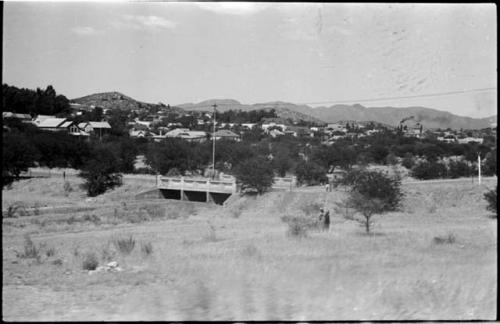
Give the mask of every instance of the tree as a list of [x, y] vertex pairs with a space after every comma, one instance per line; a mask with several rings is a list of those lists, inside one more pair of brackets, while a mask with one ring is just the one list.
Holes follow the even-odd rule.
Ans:
[[497, 192], [498, 186], [493, 190], [491, 190], [484, 194], [484, 197], [488, 203], [487, 210], [494, 212], [496, 215], [497, 213]]
[[97, 147], [92, 153], [92, 158], [83, 166], [79, 176], [85, 179], [83, 186], [87, 191], [88, 196], [93, 197], [101, 194], [105, 192], [109, 189], [111, 189], [122, 184], [122, 175], [118, 173], [119, 171], [119, 165], [114, 155], [106, 147]]
[[191, 150], [188, 142], [184, 140], [176, 138], [167, 138], [158, 143], [154, 142], [149, 145], [145, 155], [146, 159], [146, 163], [158, 173], [165, 175], [172, 168], [177, 168], [182, 174], [191, 167], [192, 160]]
[[35, 162], [38, 158], [39, 154], [35, 147], [30, 142], [27, 138], [21, 134], [13, 133], [3, 133], [2, 156], [2, 187], [10, 184], [14, 181], [19, 179], [21, 172], [27, 171], [29, 167], [35, 166]]
[[327, 170], [322, 166], [314, 162], [301, 161], [298, 164], [295, 171], [295, 174], [297, 178], [297, 182], [300, 184], [314, 185], [324, 183], [328, 181], [326, 174]]
[[395, 178], [391, 178], [384, 173], [377, 171], [356, 170], [354, 176], [351, 176], [352, 184], [347, 201], [348, 205], [352, 206], [356, 211], [362, 215], [362, 218], [357, 219], [365, 228], [368, 234], [373, 223], [372, 220], [373, 215], [386, 213], [397, 209], [404, 195], [401, 190], [401, 184], [399, 179]]
[[490, 176], [492, 175], [496, 175], [497, 173], [497, 160], [496, 155], [497, 157], [497, 152], [496, 147], [493, 151], [488, 153], [485, 158], [483, 168], [484, 175]]
[[446, 176], [447, 168], [443, 163], [437, 162], [422, 161], [416, 165], [412, 168], [410, 173], [412, 177], [423, 180], [426, 180], [439, 178], [443, 178]]
[[272, 185], [274, 181], [274, 175], [271, 163], [266, 159], [262, 157], [254, 157], [239, 164], [235, 169], [235, 176], [237, 180], [241, 185], [242, 192], [247, 192], [256, 191], [260, 195], [269, 189]]

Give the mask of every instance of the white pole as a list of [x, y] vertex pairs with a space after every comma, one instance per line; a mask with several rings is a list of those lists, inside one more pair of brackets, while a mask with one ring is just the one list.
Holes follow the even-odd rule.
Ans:
[[481, 183], [481, 162], [480, 155], [478, 152], [478, 180], [480, 186]]
[[213, 160], [212, 175], [212, 179], [216, 178], [215, 177], [215, 141], [216, 117], [216, 108], [217, 106], [214, 102], [213, 109], [214, 107], [213, 118]]

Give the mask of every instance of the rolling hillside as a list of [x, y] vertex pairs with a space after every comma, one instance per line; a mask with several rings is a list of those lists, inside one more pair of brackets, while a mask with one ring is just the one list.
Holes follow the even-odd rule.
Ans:
[[[105, 92], [103, 93], [98, 93], [86, 96], [80, 98], [72, 99], [71, 102], [76, 103], [87, 106], [92, 106], [90, 105], [101, 107], [104, 109], [110, 109], [131, 110], [144, 109], [159, 108], [163, 107], [159, 104], [154, 104], [142, 102], [136, 100], [121, 93], [117, 92]], [[170, 108], [175, 110], [177, 108]]]
[[436, 128], [469, 129], [478, 129], [496, 126], [497, 115], [480, 119], [455, 115], [451, 113], [434, 109], [422, 107], [409, 107], [405, 108], [385, 107], [378, 107], [368, 108], [359, 104], [351, 105], [335, 105], [328, 107], [323, 107], [313, 108], [306, 105], [299, 105], [279, 101], [277, 102], [261, 103], [249, 105], [239, 103], [238, 101], [230, 99], [214, 99], [201, 102], [197, 104], [190, 103], [177, 105], [187, 110], [212, 110], [211, 105], [217, 103], [218, 111], [225, 111], [230, 109], [237, 110], [250, 110], [274, 108], [280, 117], [291, 118], [287, 116], [294, 116], [293, 120], [300, 119], [327, 123], [345, 120], [368, 121], [372, 121], [393, 126], [397, 126], [402, 119], [407, 117], [414, 116], [414, 120], [420, 122], [428, 129]]

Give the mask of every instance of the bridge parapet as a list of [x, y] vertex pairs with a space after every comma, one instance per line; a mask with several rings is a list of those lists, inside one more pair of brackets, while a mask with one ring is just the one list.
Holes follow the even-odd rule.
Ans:
[[[158, 176], [157, 185], [158, 189], [164, 189], [188, 191], [213, 192], [216, 193], [234, 193], [238, 192], [238, 186], [235, 178], [230, 178], [214, 180], [205, 178], [167, 177]], [[293, 190], [296, 186], [296, 177], [283, 178], [275, 177], [272, 187], [273, 189], [282, 190]]]
[[163, 177], [159, 176], [158, 183], [158, 188], [161, 189], [184, 190], [189, 191], [212, 192], [227, 193], [233, 193], [237, 192], [236, 180], [215, 180], [202, 178], [168, 177]]

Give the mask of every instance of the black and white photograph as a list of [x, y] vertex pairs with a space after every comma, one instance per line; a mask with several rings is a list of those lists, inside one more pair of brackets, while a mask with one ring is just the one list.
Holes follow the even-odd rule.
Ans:
[[12, 1], [2, 2], [2, 320], [7, 322], [118, 321], [334, 322], [351, 321], [493, 321], [498, 319], [497, 142], [497, 4], [491, 3], [401, 3], [122, 1]]

